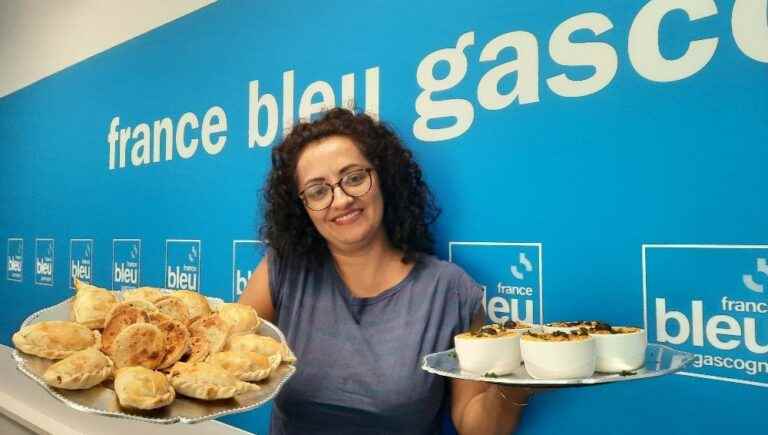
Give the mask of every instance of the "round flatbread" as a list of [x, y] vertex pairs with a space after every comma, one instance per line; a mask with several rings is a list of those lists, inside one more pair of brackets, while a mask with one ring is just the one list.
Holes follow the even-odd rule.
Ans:
[[212, 311], [206, 297], [197, 292], [186, 290], [177, 290], [170, 295], [179, 299], [187, 306], [190, 321], [194, 321], [201, 317], [209, 315]]
[[149, 323], [136, 323], [126, 327], [117, 335], [111, 348], [111, 356], [116, 368], [136, 366], [140, 366], [152, 369], [158, 367], [163, 360], [165, 355], [165, 342], [164, 333], [156, 326]]
[[155, 324], [159, 329], [165, 333], [165, 356], [157, 368], [162, 369], [170, 367], [182, 358], [187, 351], [190, 345], [190, 336], [187, 328], [181, 322], [172, 319]]
[[116, 305], [114, 309], [110, 312], [103, 330], [102, 345], [101, 350], [109, 355], [113, 354], [111, 348], [116, 338], [120, 332], [128, 326], [139, 323], [145, 323], [149, 322], [149, 316], [145, 310], [137, 308], [129, 303], [121, 303]]
[[209, 349], [209, 353], [215, 353], [221, 351], [226, 344], [231, 326], [221, 318], [219, 314], [212, 314], [196, 320], [189, 327], [190, 333], [192, 337], [200, 337], [204, 338], [208, 341]]
[[189, 311], [186, 304], [179, 298], [170, 296], [165, 296], [162, 298], [157, 300], [155, 303], [160, 312], [167, 315], [184, 324], [184, 325], [188, 325], [190, 320]]

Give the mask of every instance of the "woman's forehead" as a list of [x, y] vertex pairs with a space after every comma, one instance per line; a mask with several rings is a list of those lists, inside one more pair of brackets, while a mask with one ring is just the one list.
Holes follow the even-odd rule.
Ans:
[[299, 185], [314, 179], [327, 179], [331, 177], [335, 177], [352, 166], [369, 167], [370, 163], [363, 155], [355, 144], [353, 140], [345, 136], [331, 136], [309, 143], [298, 157], [296, 174]]

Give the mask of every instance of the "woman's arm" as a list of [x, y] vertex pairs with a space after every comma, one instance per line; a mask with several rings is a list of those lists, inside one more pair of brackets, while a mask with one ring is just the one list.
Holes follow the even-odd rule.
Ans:
[[502, 386], [482, 382], [453, 379], [451, 385], [452, 390], [451, 409], [454, 424], [459, 434], [464, 435], [509, 435], [515, 430], [519, 422], [523, 408], [527, 403], [530, 393], [527, 389]]
[[260, 317], [273, 323], [275, 319], [275, 312], [271, 297], [271, 292], [269, 286], [269, 278], [268, 263], [266, 255], [260, 262], [254, 271], [245, 289], [238, 302], [244, 304], [252, 306], [257, 312]]

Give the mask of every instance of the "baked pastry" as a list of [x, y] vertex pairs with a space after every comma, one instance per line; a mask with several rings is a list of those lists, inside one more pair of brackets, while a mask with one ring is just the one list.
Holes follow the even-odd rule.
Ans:
[[153, 303], [164, 296], [162, 292], [158, 289], [153, 287], [141, 287], [133, 289], [126, 290], [121, 293], [122, 299], [124, 301], [140, 300], [144, 300]]
[[187, 362], [192, 363], [199, 362], [203, 362], [207, 358], [210, 353], [210, 346], [208, 341], [206, 337], [202, 336], [190, 336], [189, 357], [187, 358]]
[[255, 352], [240, 352], [226, 351], [213, 354], [208, 357], [206, 362], [219, 367], [243, 381], [259, 381], [267, 378], [271, 373], [280, 363], [280, 359], [279, 355], [275, 355], [268, 357]]
[[114, 366], [111, 360], [101, 352], [94, 348], [89, 348], [77, 352], [51, 365], [43, 374], [43, 380], [50, 385], [59, 388], [73, 390], [87, 389], [99, 384], [112, 374]]
[[164, 333], [165, 343], [165, 354], [157, 369], [164, 369], [170, 367], [178, 361], [187, 351], [190, 345], [190, 336], [187, 328], [180, 322], [170, 319], [157, 323], [152, 322]]
[[110, 349], [110, 353], [116, 368], [120, 368], [134, 366], [142, 366], [151, 369], [157, 368], [164, 359], [165, 353], [165, 340], [164, 333], [156, 326], [149, 323], [136, 323], [126, 327], [120, 331]]
[[172, 368], [168, 376], [171, 384], [178, 393], [190, 397], [207, 400], [227, 399], [248, 392], [261, 389], [256, 385], [241, 381], [223, 369], [214, 365], [200, 362], [194, 363], [186, 363], [178, 362]]
[[49, 359], [61, 359], [69, 356], [76, 352], [92, 347], [99, 348], [101, 344], [101, 334], [97, 331], [92, 331], [85, 326], [78, 323], [66, 321], [42, 321], [23, 328], [12, 336], [12, 340], [16, 348], [26, 353]]
[[295, 362], [296, 358], [292, 352], [285, 343], [282, 343], [270, 337], [256, 334], [244, 334], [231, 336], [225, 349], [232, 351], [249, 351], [256, 352], [265, 356], [279, 355], [282, 362], [291, 363]]
[[112, 354], [111, 347], [118, 334], [125, 328], [130, 325], [138, 323], [145, 323], [149, 322], [149, 316], [145, 310], [137, 308], [129, 303], [124, 302], [116, 304], [108, 316], [104, 327], [101, 348], [106, 354]]
[[194, 321], [201, 317], [206, 316], [212, 313], [212, 311], [209, 305], [207, 298], [199, 293], [187, 290], [176, 290], [170, 295], [180, 299], [187, 307], [190, 321]]
[[119, 402], [121, 406], [148, 410], [162, 407], [171, 404], [175, 398], [175, 392], [173, 388], [166, 377], [161, 373], [142, 367], [135, 366], [122, 368], [117, 370], [114, 383], [114, 388]]
[[257, 331], [260, 325], [261, 321], [255, 309], [251, 306], [238, 303], [226, 303], [221, 305], [218, 312], [222, 319], [231, 325], [231, 329], [230, 333], [234, 334], [245, 333], [253, 333]]
[[91, 329], [99, 329], [103, 327], [107, 315], [117, 301], [115, 295], [110, 291], [90, 285], [86, 285], [76, 279], [77, 292], [72, 303], [71, 309], [72, 319], [76, 322], [80, 323]]
[[86, 282], [82, 281], [77, 278], [74, 278], [74, 280], [75, 288], [76, 292], [82, 290], [95, 290], [93, 289], [102, 290], [107, 290], [102, 288], [101, 288]]
[[207, 340], [209, 353], [215, 353], [221, 351], [224, 347], [227, 341], [231, 327], [231, 325], [223, 320], [219, 314], [212, 314], [195, 320], [188, 328], [192, 337], [201, 337]]
[[190, 318], [188, 309], [185, 303], [179, 298], [169, 296], [165, 296], [155, 301], [155, 305], [161, 313], [165, 314], [186, 325], [189, 323]]

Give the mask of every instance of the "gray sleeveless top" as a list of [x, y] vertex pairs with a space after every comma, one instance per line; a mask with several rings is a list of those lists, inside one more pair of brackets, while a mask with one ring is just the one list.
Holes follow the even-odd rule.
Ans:
[[440, 431], [440, 412], [446, 392], [446, 379], [426, 373], [420, 367], [424, 355], [453, 347], [452, 336], [468, 329], [474, 314], [482, 309], [482, 289], [456, 265], [425, 255], [417, 262], [408, 276], [395, 286], [372, 298], [357, 298], [352, 296], [330, 260], [318, 267], [290, 259], [279, 259], [269, 251], [269, 282], [278, 325], [298, 359], [297, 371], [274, 401], [270, 432], [274, 435], [312, 434], [357, 435], [380, 434], [434, 434]]

